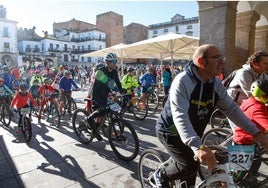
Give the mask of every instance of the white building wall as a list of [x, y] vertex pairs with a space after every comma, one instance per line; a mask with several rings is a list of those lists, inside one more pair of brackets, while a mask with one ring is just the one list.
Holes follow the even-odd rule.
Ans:
[[[0, 52], [5, 52], [4, 45], [4, 43], [9, 43], [9, 53], [13, 53], [17, 54], [18, 51], [17, 46], [17, 22], [0, 18]], [[4, 28], [8, 28], [8, 37], [4, 36]]]

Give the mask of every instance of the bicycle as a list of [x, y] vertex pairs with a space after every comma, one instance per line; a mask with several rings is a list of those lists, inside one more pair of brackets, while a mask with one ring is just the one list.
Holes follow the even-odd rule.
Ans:
[[227, 118], [219, 109], [215, 109], [211, 115], [210, 119], [209, 121], [212, 128], [226, 128], [231, 129], [230, 124], [229, 126], [229, 122]]
[[72, 96], [71, 97], [71, 92], [69, 95], [67, 91], [67, 101], [65, 98], [64, 104], [61, 115], [64, 116], [68, 110], [69, 115], [70, 114], [72, 113], [70, 112], [77, 110], [77, 106], [76, 102]]
[[46, 96], [47, 98], [47, 102], [44, 108], [44, 115], [45, 113], [47, 117], [47, 121], [49, 121], [50, 116], [52, 120], [52, 125], [57, 126], [55, 127], [59, 127], [60, 126], [61, 118], [58, 107], [54, 104], [53, 100], [59, 97], [59, 94], [57, 93], [53, 93], [48, 96]]
[[158, 108], [159, 104], [159, 98], [156, 92], [155, 91], [155, 86], [150, 86], [148, 89], [147, 93], [145, 94], [147, 94], [146, 101], [148, 108], [152, 110], [156, 110]]
[[107, 113], [101, 118], [101, 122], [93, 122], [94, 125], [90, 124], [87, 119], [89, 115], [85, 109], [78, 109], [73, 113], [72, 120], [73, 128], [75, 133], [78, 137], [80, 142], [84, 144], [89, 144], [95, 137], [99, 139], [100, 134], [100, 130], [106, 138], [107, 137], [110, 145], [115, 154], [121, 159], [127, 161], [133, 160], [138, 155], [139, 149], [139, 142], [138, 137], [134, 129], [129, 122], [125, 121], [120, 114], [121, 108], [118, 103], [110, 101], [105, 108], [97, 109], [100, 111], [104, 111]]
[[134, 117], [138, 120], [143, 120], [147, 117], [148, 113], [148, 108], [144, 101], [138, 97], [135, 96], [134, 92], [134, 90], [132, 94], [125, 94], [120, 97], [119, 96], [118, 102], [122, 109], [120, 113], [122, 116], [127, 110], [132, 113], [133, 113]]
[[10, 109], [8, 101], [10, 101], [8, 97], [1, 97], [0, 100], [0, 120], [3, 124], [4, 126], [8, 127], [10, 125], [12, 116], [12, 113]]
[[[210, 172], [208, 171], [206, 166], [201, 165], [197, 173], [201, 180], [202, 181], [195, 186], [197, 188], [206, 188], [233, 187], [231, 188], [239, 187], [250, 188], [246, 186], [249, 185], [250, 187], [257, 185], [258, 187], [267, 186], [268, 182], [268, 176], [264, 174], [260, 175], [259, 173], [253, 174], [250, 172], [255, 170], [253, 163], [251, 166], [249, 158], [244, 157], [254, 155], [254, 160], [261, 159], [267, 166], [267, 158], [262, 158], [260, 157], [263, 151], [259, 150], [255, 150], [257, 154], [255, 154], [248, 152], [248, 149], [243, 146], [238, 146], [235, 150], [229, 151], [225, 148], [217, 146], [208, 146], [215, 154], [217, 161], [217, 165], [215, 169]], [[166, 160], [162, 157], [158, 151], [152, 149], [148, 149], [142, 152], [139, 162], [138, 171], [139, 178], [142, 188], [152, 187], [154, 188], [156, 187], [153, 175], [156, 170], [165, 165], [169, 162], [173, 160], [170, 156], [168, 160]], [[170, 183], [170, 187], [177, 188], [187, 188], [187, 185], [185, 181], [176, 180]], [[244, 159], [248, 159], [249, 162], [245, 168], [241, 163], [241, 155]], [[264, 179], [256, 178], [256, 174], [259, 177], [264, 177]], [[256, 179], [258, 180], [257, 184], [256, 183]], [[233, 168], [228, 168], [231, 166]]]
[[20, 117], [21, 121], [19, 125], [19, 127], [21, 130], [23, 134], [25, 141], [28, 142], [31, 140], [32, 136], [32, 128], [30, 116], [31, 112], [31, 107], [23, 107], [25, 108], [16, 109], [16, 112], [18, 112]]

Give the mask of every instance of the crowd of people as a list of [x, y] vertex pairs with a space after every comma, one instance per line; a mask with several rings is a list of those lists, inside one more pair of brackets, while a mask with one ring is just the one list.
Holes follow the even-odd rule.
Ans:
[[[78, 73], [89, 81], [88, 95], [93, 101], [91, 108], [93, 112], [87, 119], [90, 125], [95, 125], [93, 122], [95, 118], [103, 116], [106, 112], [102, 107], [106, 105], [109, 92], [113, 90], [122, 93], [131, 93], [135, 87], [141, 91], [141, 98], [146, 99], [146, 95], [150, 87], [162, 83], [164, 94], [169, 96], [156, 123], [156, 135], [174, 161], [167, 164], [156, 170], [154, 174], [155, 182], [158, 188], [169, 187], [169, 181], [179, 179], [186, 182], [189, 187], [194, 186], [199, 163], [193, 159], [196, 155], [201, 164], [207, 164], [209, 169], [213, 169], [217, 163], [214, 153], [201, 143], [201, 138], [208, 124], [209, 119], [213, 111], [217, 108], [223, 112], [234, 126], [235, 140], [238, 144], [251, 144], [258, 141], [267, 152], [268, 150], [268, 137], [263, 133], [267, 130], [268, 92], [268, 54], [263, 51], [259, 51], [250, 56], [247, 63], [238, 71], [228, 89], [223, 86], [218, 76], [222, 73], [225, 58], [219, 48], [211, 44], [205, 44], [197, 48], [193, 55], [193, 61], [188, 63], [179, 74], [169, 67], [151, 66], [146, 65], [140, 66], [127, 65], [123, 71], [117, 67], [117, 55], [109, 52], [105, 58], [105, 63], [92, 67], [79, 68], [62, 66], [55, 70], [46, 68], [42, 71], [38, 69], [34, 71], [25, 71], [15, 75], [8, 67], [3, 67], [3, 72], [0, 76], [0, 95], [8, 95], [15, 96], [11, 102], [11, 107], [22, 105], [18, 95], [29, 96], [34, 106], [38, 104], [32, 101], [39, 96], [41, 100], [38, 118], [40, 121], [47, 94], [58, 91], [61, 95], [59, 101], [54, 101], [60, 112], [67, 95], [71, 95], [72, 87], [76, 90], [80, 89], [74, 80]], [[14, 90], [22, 80], [26, 80], [26, 84], [21, 84], [19, 93]], [[239, 92], [239, 97], [237, 101], [233, 100]], [[101, 136], [97, 134], [97, 139], [102, 140]], [[124, 74], [120, 75], [121, 70]]]

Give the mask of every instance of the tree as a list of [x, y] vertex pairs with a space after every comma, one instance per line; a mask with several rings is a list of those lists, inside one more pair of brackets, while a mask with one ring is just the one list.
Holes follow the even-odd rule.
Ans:
[[0, 18], [6, 19], [6, 8], [2, 5], [0, 5]]

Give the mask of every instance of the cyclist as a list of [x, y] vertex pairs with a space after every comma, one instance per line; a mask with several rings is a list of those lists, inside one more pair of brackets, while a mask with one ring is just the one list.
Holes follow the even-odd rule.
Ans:
[[4, 72], [0, 75], [1, 79], [2, 77], [4, 81], [4, 85], [6, 85], [9, 89], [13, 91], [14, 87], [17, 87], [18, 86], [18, 82], [13, 75], [12, 73], [11, 75], [9, 68], [7, 66], [3, 66], [3, 70]]
[[[262, 79], [261, 80], [257, 80], [251, 84], [251, 94], [252, 96], [247, 99], [243, 100], [241, 105], [240, 106], [241, 109], [251, 121], [255, 123], [260, 131], [261, 131], [264, 135], [267, 129], [268, 131], [268, 106], [267, 108], [268, 100], [268, 80]], [[236, 127], [234, 132], [233, 139], [236, 143], [240, 144], [249, 145], [254, 143], [254, 139], [253, 139], [252, 135], [251, 135], [239, 127]]]
[[251, 96], [250, 88], [252, 83], [256, 80], [259, 79], [264, 79], [265, 77], [265, 73], [268, 68], [268, 55], [266, 52], [262, 51], [257, 51], [249, 57], [247, 63], [242, 66], [242, 68], [237, 71], [235, 76], [231, 82], [227, 91], [230, 96], [234, 99], [235, 99], [239, 106], [244, 98], [245, 99]]
[[[64, 75], [60, 80], [59, 85], [59, 89], [61, 93], [60, 99], [59, 112], [61, 115], [62, 113], [62, 109], [64, 105], [65, 100], [69, 100], [69, 99], [71, 96], [72, 85], [76, 90], [80, 90], [80, 89], [77, 85], [73, 80], [70, 75], [70, 71], [66, 70], [65, 69]], [[69, 105], [68, 110], [69, 115], [71, 115], [70, 107], [71, 105], [71, 101], [69, 101]]]
[[164, 94], [167, 95], [169, 94], [169, 90], [171, 85], [172, 80], [172, 76], [171, 73], [170, 68], [167, 68], [167, 67], [163, 69], [162, 78], [163, 85], [164, 89]]
[[40, 97], [40, 93], [38, 91], [39, 87], [40, 89], [39, 80], [37, 79], [33, 81], [33, 85], [30, 87], [29, 91], [32, 95], [35, 100], [39, 98]]
[[134, 75], [135, 71], [134, 73], [134, 68], [130, 67], [127, 70], [127, 74], [124, 75], [122, 79], [122, 88], [125, 89], [128, 94], [132, 94], [133, 90], [133, 88], [135, 88], [139, 87], [138, 81], [136, 79]]
[[147, 94], [151, 86], [154, 86], [156, 83], [155, 77], [153, 73], [153, 69], [152, 67], [148, 67], [147, 70], [147, 72], [141, 76], [140, 81], [141, 86], [141, 90], [142, 96], [141, 94], [141, 99], [144, 99], [146, 102], [146, 99], [148, 95], [149, 94]]
[[36, 81], [36, 79], [39, 80], [39, 84], [41, 84], [41, 86], [44, 82], [44, 78], [41, 74], [40, 70], [36, 70], [35, 73], [36, 74], [32, 76], [30, 82], [30, 86], [32, 86], [35, 79]]
[[59, 107], [59, 106], [56, 98], [54, 98], [50, 97], [51, 94], [56, 92], [55, 88], [52, 85], [51, 87], [52, 81], [52, 80], [47, 78], [47, 79], [44, 80], [44, 84], [40, 86], [40, 89], [39, 87], [38, 91], [40, 94], [40, 107], [38, 115], [38, 122], [41, 123], [42, 112], [43, 112], [45, 104], [49, 101], [47, 100], [51, 100], [51, 102], [53, 102], [58, 109]]
[[4, 82], [3, 78], [0, 78], [0, 98], [5, 98], [8, 105], [10, 103], [10, 99], [14, 96], [14, 94], [5, 84], [4, 86]]
[[217, 162], [214, 155], [209, 148], [203, 146], [200, 139], [208, 123], [210, 117], [215, 107], [219, 108], [225, 115], [248, 132], [268, 150], [268, 137], [260, 133], [259, 129], [249, 120], [236, 104], [231, 97], [227, 95], [227, 91], [219, 79], [215, 78], [221, 71], [224, 64], [224, 57], [218, 48], [211, 44], [205, 44], [197, 48], [193, 55], [193, 61], [188, 64], [184, 72], [177, 75], [173, 81], [170, 90], [169, 99], [161, 112], [156, 124], [156, 134], [160, 141], [166, 148], [170, 156], [174, 159], [173, 163], [170, 162], [166, 165], [155, 171], [154, 177], [157, 187], [168, 187], [168, 182], [172, 180], [179, 179], [187, 182], [188, 187], [195, 186], [196, 173], [199, 166], [199, 163], [193, 159], [195, 154], [201, 163], [208, 165], [208, 169], [211, 170], [216, 166]]
[[[24, 83], [19, 86], [20, 91], [16, 93], [16, 94], [12, 100], [10, 106], [11, 109], [15, 107], [18, 109], [24, 108], [26, 107], [30, 107], [32, 103], [37, 109], [37, 103], [32, 96], [28, 91], [29, 88], [27, 84]], [[21, 128], [21, 126], [20, 128], [22, 117], [20, 113], [19, 116], [18, 128], [17, 132], [20, 132]], [[30, 115], [30, 120], [31, 118], [31, 113]]]
[[[107, 101], [109, 94], [111, 90], [116, 90], [120, 92], [121, 93], [123, 92], [120, 80], [119, 80], [116, 63], [117, 63], [117, 57], [115, 53], [108, 53], [105, 58], [106, 66], [102, 67], [98, 70], [96, 70], [95, 75], [95, 80], [92, 89], [92, 100], [93, 102], [92, 109], [98, 111], [94, 111], [88, 118], [89, 124], [91, 125], [95, 125], [94, 122], [94, 118], [100, 117], [104, 115], [106, 112], [105, 110], [96, 110], [107, 105]], [[99, 141], [102, 140], [101, 136], [97, 133], [96, 137]]]

